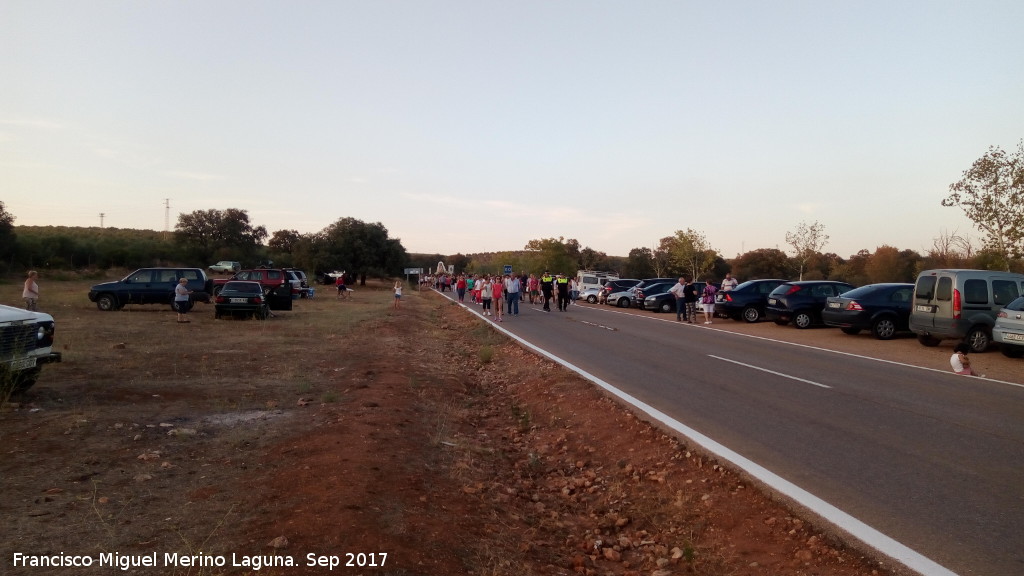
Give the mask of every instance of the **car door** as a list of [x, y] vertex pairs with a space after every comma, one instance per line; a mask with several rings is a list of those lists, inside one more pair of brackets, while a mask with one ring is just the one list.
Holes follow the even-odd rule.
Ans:
[[142, 293], [140, 302], [145, 304], [162, 303], [167, 303], [173, 301], [175, 288], [178, 282], [178, 277], [177, 270], [171, 269], [159, 269], [154, 271], [152, 284]]
[[259, 271], [262, 276], [261, 283], [264, 287], [269, 307], [272, 310], [287, 311], [292, 310], [292, 286], [287, 276], [283, 270], [277, 270], [268, 269]]
[[122, 300], [123, 303], [145, 303], [147, 294], [152, 289], [154, 276], [156, 271], [151, 269], [144, 269], [135, 272], [127, 278], [123, 283], [125, 289]]

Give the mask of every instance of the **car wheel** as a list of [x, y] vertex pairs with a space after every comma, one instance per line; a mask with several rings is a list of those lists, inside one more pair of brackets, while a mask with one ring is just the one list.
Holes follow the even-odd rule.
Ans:
[[889, 340], [893, 338], [897, 330], [895, 322], [892, 318], [884, 317], [876, 320], [872, 325], [872, 333], [876, 339], [883, 340]]
[[595, 304], [597, 301], [597, 297], [593, 295], [589, 295], [588, 297], [587, 295], [586, 301], [591, 304]]
[[223, 285], [215, 285], [213, 288], [213, 293], [214, 297], [218, 296], [222, 290], [223, 289]]
[[1000, 343], [1000, 350], [1005, 357], [1014, 358], [1019, 358], [1024, 357], [1024, 347], [1012, 345], [1004, 344]]
[[917, 340], [918, 338], [919, 343], [925, 346], [930, 347], [934, 347], [938, 345], [941, 341], [941, 339], [932, 336], [924, 335], [918, 335]]
[[660, 312], [668, 313], [674, 311], [676, 307], [673, 301], [664, 301], [659, 307]]
[[842, 327], [841, 330], [844, 333], [850, 335], [855, 335], [859, 334], [861, 330], [859, 328], [847, 327]]
[[798, 312], [794, 317], [793, 321], [795, 326], [800, 329], [805, 329], [810, 327], [813, 323], [813, 319], [810, 313], [804, 312]]
[[620, 308], [628, 308], [630, 305], [629, 300], [626, 298], [621, 298], [616, 301], [616, 306]]
[[96, 302], [98, 309], [104, 311], [113, 311], [118, 309], [119, 305], [116, 297], [111, 294], [103, 294], [97, 297]]
[[965, 341], [969, 344], [971, 352], [978, 353], [984, 352], [988, 347], [991, 341], [988, 331], [985, 328], [979, 327], [970, 330], [966, 336]]
[[761, 320], [763, 315], [761, 311], [755, 306], [746, 306], [742, 311], [742, 317], [746, 322], [751, 323], [755, 323]]

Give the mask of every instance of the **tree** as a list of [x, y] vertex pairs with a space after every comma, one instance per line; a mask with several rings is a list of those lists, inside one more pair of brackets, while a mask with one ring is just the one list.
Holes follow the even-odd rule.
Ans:
[[669, 259], [675, 269], [687, 272], [694, 282], [703, 277], [714, 268], [717, 255], [717, 251], [711, 248], [703, 233], [690, 229], [685, 231], [677, 230], [668, 247]]
[[942, 230], [939, 237], [934, 238], [932, 248], [928, 250], [922, 261], [925, 268], [959, 268], [968, 267], [968, 263], [974, 256], [976, 251], [971, 240], [968, 236], [961, 236], [955, 230], [951, 233]]
[[10, 258], [15, 254], [15, 249], [16, 235], [14, 231], [14, 224], [15, 217], [7, 211], [2, 200], [0, 200], [0, 257], [6, 262], [10, 262]]
[[945, 207], [960, 206], [968, 218], [986, 235], [985, 240], [987, 247], [1002, 258], [1001, 266], [1008, 271], [1011, 259], [1024, 255], [1024, 139], [1018, 145], [1016, 153], [1008, 154], [997, 146], [990, 147], [987, 153], [973, 163], [970, 169], [965, 171], [961, 180], [949, 186], [950, 195], [941, 201]]
[[622, 273], [624, 277], [640, 279], [654, 277], [653, 252], [648, 248], [633, 248], [628, 255], [626, 264]]
[[279, 230], [274, 232], [268, 243], [268, 247], [276, 252], [290, 255], [302, 237], [297, 230]]
[[877, 248], [867, 261], [864, 270], [870, 283], [897, 282], [912, 282], [916, 276], [916, 270], [920, 257], [916, 252], [909, 250], [902, 251], [892, 246], [884, 245]]
[[406, 251], [398, 240], [389, 238], [387, 229], [380, 223], [368, 224], [357, 219], [348, 217], [340, 219], [317, 234], [314, 243], [316, 247], [315, 266], [322, 270], [343, 270], [358, 277], [360, 285], [365, 285], [367, 275], [388, 276], [401, 275], [402, 269], [408, 258]]
[[825, 234], [823, 225], [816, 221], [809, 225], [805, 222], [801, 222], [794, 231], [786, 233], [785, 240], [793, 249], [794, 257], [799, 265], [799, 279], [803, 281], [804, 269], [809, 259], [821, 250], [827, 243], [829, 236]]
[[523, 249], [530, 253], [527, 257], [528, 269], [542, 272], [546, 270], [555, 273], [560, 273], [570, 276], [575, 276], [578, 259], [578, 253], [573, 253], [571, 243], [579, 244], [574, 240], [570, 240], [568, 246], [562, 236], [557, 239], [551, 238], [530, 240]]
[[776, 248], [763, 248], [747, 252], [734, 258], [730, 262], [734, 276], [741, 281], [756, 279], [770, 279], [774, 278], [789, 279], [793, 266], [791, 260], [784, 252]]
[[217, 256], [227, 259], [241, 260], [254, 257], [268, 234], [264, 226], [251, 226], [247, 211], [233, 208], [222, 211], [214, 209], [180, 214], [175, 230], [176, 237], [185, 247], [190, 256], [201, 261], [211, 261]]

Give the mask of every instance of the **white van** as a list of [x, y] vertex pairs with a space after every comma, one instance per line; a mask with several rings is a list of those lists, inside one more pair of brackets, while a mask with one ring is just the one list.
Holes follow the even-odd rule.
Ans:
[[916, 280], [909, 324], [912, 331], [916, 333], [919, 341], [926, 346], [936, 346], [944, 339], [962, 339], [968, 343], [972, 352], [983, 352], [992, 341], [992, 329], [1000, 309], [1024, 293], [1024, 274], [968, 269], [937, 269], [922, 271]]
[[608, 281], [620, 279], [616, 273], [585, 270], [578, 270], [576, 277], [577, 290], [581, 292], [589, 288], [601, 289]]

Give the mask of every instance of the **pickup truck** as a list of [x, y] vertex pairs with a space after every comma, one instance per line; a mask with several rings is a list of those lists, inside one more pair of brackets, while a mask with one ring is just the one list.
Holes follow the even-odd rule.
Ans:
[[23, 392], [31, 387], [36, 381], [41, 372], [43, 364], [61, 361], [61, 353], [52, 351], [55, 324], [53, 318], [48, 314], [0, 305], [0, 401], [12, 394]]
[[105, 311], [117, 310], [128, 304], [173, 304], [174, 290], [181, 278], [186, 278], [188, 282], [187, 286], [193, 293], [192, 297], [193, 301], [209, 302], [212, 285], [203, 270], [198, 268], [143, 268], [133, 272], [121, 280], [94, 285], [88, 295], [89, 299], [97, 305], [98, 309]]
[[294, 275], [285, 269], [269, 268], [244, 269], [227, 278], [216, 278], [212, 280], [212, 291], [214, 296], [218, 295], [227, 282], [236, 280], [257, 282], [262, 286], [268, 302], [270, 310], [292, 310], [293, 291], [297, 296], [301, 288], [301, 284]]

